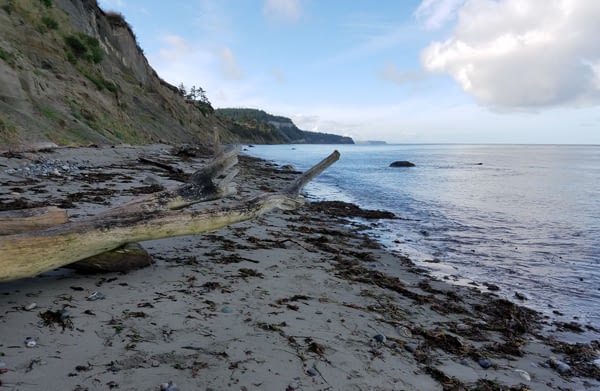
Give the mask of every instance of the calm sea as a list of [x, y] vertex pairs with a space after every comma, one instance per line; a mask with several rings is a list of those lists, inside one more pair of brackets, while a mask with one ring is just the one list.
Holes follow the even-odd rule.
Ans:
[[[430, 269], [432, 274], [460, 283], [492, 283], [500, 287], [499, 294], [513, 300], [516, 291], [529, 298], [524, 304], [548, 314], [565, 321], [574, 320], [600, 328], [600, 146], [535, 145], [285, 145], [269, 146], [257, 145], [244, 150], [249, 154], [305, 170], [338, 148], [342, 158], [305, 189], [310, 198], [353, 202], [364, 208], [390, 210], [402, 219], [385, 220], [369, 233], [384, 244], [408, 256], [419, 265]], [[411, 168], [389, 168], [390, 163], [397, 160], [409, 160], [417, 165]]]

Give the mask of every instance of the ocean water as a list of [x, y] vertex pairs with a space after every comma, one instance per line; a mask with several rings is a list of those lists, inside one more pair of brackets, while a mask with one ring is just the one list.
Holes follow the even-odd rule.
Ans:
[[[538, 145], [280, 145], [274, 146], [256, 145], [245, 149], [245, 153], [305, 170], [336, 149], [340, 151], [341, 159], [305, 188], [308, 198], [353, 202], [364, 208], [390, 210], [401, 219], [383, 221], [368, 233], [387, 246], [409, 257], [419, 265], [429, 269], [432, 274], [459, 283], [493, 283], [501, 288], [498, 294], [515, 301], [515, 291], [528, 297], [523, 304], [563, 321], [573, 320], [600, 328], [600, 146]], [[395, 160], [409, 160], [417, 165], [410, 168], [392, 168], [388, 165]]]

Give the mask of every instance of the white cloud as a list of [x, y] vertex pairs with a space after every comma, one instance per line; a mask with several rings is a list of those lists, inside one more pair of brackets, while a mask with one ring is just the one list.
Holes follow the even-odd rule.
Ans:
[[182, 58], [187, 56], [191, 52], [191, 48], [184, 38], [176, 35], [168, 35], [161, 38], [161, 42], [167, 45], [159, 50], [159, 56], [165, 61], [175, 61]]
[[433, 30], [438, 29], [451, 20], [455, 18], [457, 11], [466, 0], [423, 0], [415, 12], [416, 19], [428, 29]]
[[218, 50], [218, 55], [220, 59], [221, 63], [221, 69], [223, 74], [226, 79], [233, 80], [237, 80], [242, 79], [243, 75], [237, 63], [233, 53], [229, 48], [225, 47]]
[[456, 27], [452, 37], [443, 42], [433, 42], [422, 53], [422, 63], [428, 71], [448, 73], [469, 93], [479, 102], [497, 109], [529, 109], [547, 106], [600, 104], [599, 72], [600, 66], [600, 46], [597, 38], [600, 34], [600, 0], [469, 0], [460, 10]]
[[300, 0], [264, 0], [263, 13], [266, 18], [272, 21], [283, 23], [290, 22], [295, 22], [299, 20], [302, 14], [302, 8]]

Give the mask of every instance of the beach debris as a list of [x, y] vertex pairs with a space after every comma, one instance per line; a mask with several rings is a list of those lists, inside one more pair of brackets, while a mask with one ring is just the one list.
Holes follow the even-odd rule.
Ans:
[[483, 358], [481, 358], [478, 360], [478, 364], [484, 369], [487, 369], [491, 367], [492, 365], [491, 361], [487, 359]]
[[245, 278], [249, 277], [253, 277], [264, 278], [264, 277], [263, 273], [256, 271], [258, 270], [247, 268], [242, 268], [238, 269], [239, 277]]
[[69, 329], [73, 329], [73, 325], [69, 311], [64, 308], [60, 310], [48, 310], [39, 314], [45, 326], [53, 326], [57, 324], [60, 325], [63, 331], [67, 328]]
[[170, 382], [162, 383], [160, 385], [160, 391], [177, 391], [179, 390], [177, 386], [173, 381], [168, 381]]
[[37, 345], [37, 341], [32, 337], [26, 337], [24, 341], [25, 346], [28, 348], [32, 348], [36, 346]]
[[30, 311], [36, 308], [37, 307], [37, 303], [33, 302], [28, 304], [27, 304], [22, 307], [22, 309], [26, 311]]
[[221, 310], [222, 313], [231, 313], [233, 310], [229, 307], [223, 307]]
[[105, 295], [100, 292], [96, 291], [95, 291], [88, 296], [87, 295], [87, 300], [90, 301], [102, 300], [105, 299]]

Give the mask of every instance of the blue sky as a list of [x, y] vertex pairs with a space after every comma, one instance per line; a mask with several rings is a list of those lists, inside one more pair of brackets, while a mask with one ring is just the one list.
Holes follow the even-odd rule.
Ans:
[[600, 144], [600, 20], [600, 1], [596, 0], [178, 0], [167, 1], [129, 0], [99, 0], [103, 10], [121, 12], [130, 24], [151, 65], [162, 78], [173, 84], [203, 87], [214, 107], [250, 107], [289, 117], [302, 129], [348, 135], [357, 140], [380, 140], [403, 143], [553, 143]]

